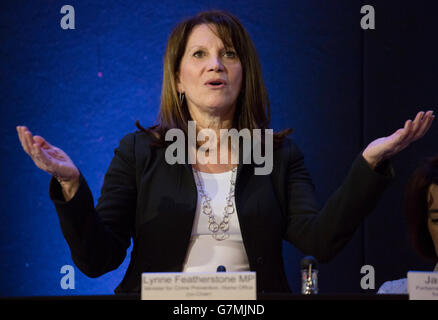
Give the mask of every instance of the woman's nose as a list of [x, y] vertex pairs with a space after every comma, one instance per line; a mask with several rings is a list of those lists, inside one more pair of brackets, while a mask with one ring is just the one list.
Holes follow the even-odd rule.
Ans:
[[212, 56], [212, 57], [209, 61], [208, 70], [215, 71], [223, 71], [224, 68], [221, 60], [219, 56]]

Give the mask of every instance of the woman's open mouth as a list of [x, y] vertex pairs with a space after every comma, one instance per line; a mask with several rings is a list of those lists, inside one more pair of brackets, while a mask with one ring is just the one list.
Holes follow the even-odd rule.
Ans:
[[226, 85], [226, 81], [221, 79], [215, 79], [208, 81], [204, 84], [208, 87], [214, 89], [218, 89], [222, 88]]

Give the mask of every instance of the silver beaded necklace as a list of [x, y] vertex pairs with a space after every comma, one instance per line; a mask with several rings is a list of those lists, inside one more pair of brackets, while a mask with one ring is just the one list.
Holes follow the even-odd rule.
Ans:
[[227, 239], [230, 235], [226, 233], [229, 229], [229, 224], [230, 218], [229, 216], [235, 212], [234, 203], [233, 201], [234, 197], [235, 185], [237, 168], [233, 168], [231, 176], [229, 193], [226, 199], [226, 204], [224, 208], [223, 218], [221, 222], [217, 223], [210, 203], [211, 199], [206, 193], [201, 179], [197, 170], [193, 168], [196, 178], [196, 182], [201, 198], [201, 209], [202, 213], [208, 216], [208, 221], [209, 225], [208, 228], [212, 233], [212, 237], [216, 240], [221, 241]]

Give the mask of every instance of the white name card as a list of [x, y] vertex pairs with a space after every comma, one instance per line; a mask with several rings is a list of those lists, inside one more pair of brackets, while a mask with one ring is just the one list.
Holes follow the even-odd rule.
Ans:
[[426, 272], [408, 271], [408, 291], [410, 300], [438, 300], [438, 272]]
[[256, 276], [255, 272], [205, 272], [199, 273], [195, 272], [185, 273], [142, 273], [141, 296], [141, 300], [256, 300]]

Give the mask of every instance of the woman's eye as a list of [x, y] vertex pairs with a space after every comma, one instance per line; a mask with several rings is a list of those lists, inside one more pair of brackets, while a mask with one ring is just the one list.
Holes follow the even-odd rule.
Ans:
[[[237, 56], [236, 52], [232, 51], [226, 51], [223, 55], [227, 58], [233, 58], [237, 57]], [[193, 54], [194, 57], [199, 58], [203, 57], [205, 54], [206, 53], [200, 50], [199, 50], [194, 53]]]
[[195, 57], [202, 57], [203, 53], [202, 51], [197, 51], [192, 55]]
[[236, 52], [232, 51], [227, 51], [225, 54], [226, 57], [233, 58], [237, 56]]

